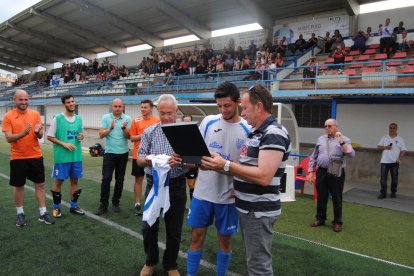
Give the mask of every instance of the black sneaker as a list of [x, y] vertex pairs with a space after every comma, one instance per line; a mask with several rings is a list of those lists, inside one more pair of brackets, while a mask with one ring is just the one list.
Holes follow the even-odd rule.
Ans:
[[391, 197], [390, 195], [391, 198], [396, 198], [396, 193], [391, 193]]
[[17, 214], [16, 221], [16, 226], [18, 227], [22, 227], [26, 225], [26, 222], [24, 213], [19, 213], [21, 214]]
[[70, 208], [70, 212], [75, 214], [78, 215], [83, 215], [86, 213], [78, 206], [74, 207], [76, 208]]
[[115, 213], [119, 213], [121, 211], [119, 205], [113, 205], [112, 207], [112, 211]]
[[45, 222], [44, 223], [49, 225], [54, 224], [55, 224], [55, 222], [52, 218], [48, 212], [46, 212], [41, 216], [40, 216], [38, 220], [41, 222]]
[[107, 207], [101, 204], [98, 208], [94, 213], [94, 214], [99, 216], [107, 212]]
[[135, 204], [134, 210], [134, 214], [138, 216], [142, 215], [143, 213], [141, 207], [141, 205], [137, 204], [136, 206]]
[[385, 194], [380, 194], [377, 198], [379, 199], [383, 199], [387, 197], [386, 196]]

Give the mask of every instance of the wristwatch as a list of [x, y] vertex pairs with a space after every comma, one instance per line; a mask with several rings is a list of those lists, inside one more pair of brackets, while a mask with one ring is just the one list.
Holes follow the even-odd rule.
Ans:
[[344, 142], [340, 143], [340, 145], [342, 146], [346, 143]]
[[229, 172], [230, 171], [230, 167], [231, 161], [226, 161], [225, 165], [224, 165], [223, 169], [225, 172]]

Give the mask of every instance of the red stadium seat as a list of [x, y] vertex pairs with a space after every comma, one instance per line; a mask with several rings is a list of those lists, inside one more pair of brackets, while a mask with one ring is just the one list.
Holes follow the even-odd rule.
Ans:
[[375, 54], [376, 54], [376, 50], [374, 49], [367, 49], [364, 54], [368, 55]]
[[353, 60], [353, 56], [346, 56], [345, 58], [345, 62], [352, 62]]
[[360, 54], [359, 50], [353, 50], [355, 51], [350, 51], [348, 55], [349, 56], [356, 56]]
[[372, 44], [368, 46], [368, 49], [377, 49], [381, 46], [378, 44]]
[[403, 59], [407, 58], [407, 53], [405, 52], [396, 52], [393, 57], [393, 59]]
[[334, 62], [334, 58], [328, 58], [325, 60], [325, 64], [329, 64]]
[[395, 62], [390, 62], [385, 65], [390, 66], [398, 66], [402, 65], [402, 62], [398, 61], [399, 62], [393, 61]]
[[372, 73], [376, 72], [376, 69], [374, 68], [363, 68], [362, 71], [362, 73]]
[[365, 65], [361, 63], [354, 63], [349, 66], [351, 68], [361, 68]]
[[368, 55], [360, 55], [357, 60], [360, 61], [368, 61], [370, 58], [370, 56]]
[[408, 65], [414, 65], [414, 59], [410, 59], [408, 62]]
[[344, 71], [344, 75], [352, 76], [356, 76], [357, 74], [355, 69], [345, 69]]
[[368, 67], [378, 67], [382, 66], [382, 62], [377, 61], [373, 60], [368, 61], [371, 63], [367, 64]]
[[414, 66], [406, 66], [403, 71], [403, 73], [408, 74], [413, 74], [414, 72]]
[[387, 59], [387, 54], [383, 53], [379, 54], [376, 54], [374, 58], [376, 60], [380, 60]]

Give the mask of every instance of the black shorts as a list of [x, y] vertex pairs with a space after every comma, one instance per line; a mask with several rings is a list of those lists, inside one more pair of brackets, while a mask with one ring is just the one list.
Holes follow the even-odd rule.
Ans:
[[198, 174], [198, 168], [191, 168], [186, 174], [186, 178], [189, 179], [193, 179], [197, 178]]
[[23, 159], [10, 160], [10, 183], [9, 181], [10, 186], [20, 187], [25, 185], [27, 179], [35, 183], [45, 183], [45, 173], [43, 161], [43, 157], [39, 158]]
[[131, 175], [138, 177], [143, 176], [145, 175], [144, 168], [140, 166], [138, 166], [137, 161], [136, 159], [132, 159], [132, 168]]

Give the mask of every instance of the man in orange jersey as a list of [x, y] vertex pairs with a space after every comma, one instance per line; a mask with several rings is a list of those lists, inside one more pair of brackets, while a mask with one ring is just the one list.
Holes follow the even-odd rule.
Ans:
[[14, 187], [13, 192], [17, 212], [16, 223], [17, 228], [27, 225], [23, 208], [24, 198], [24, 187], [27, 178], [34, 182], [35, 190], [35, 196], [38, 202], [40, 215], [38, 220], [47, 224], [53, 224], [55, 223], [50, 215], [46, 210], [45, 177], [43, 159], [38, 139], [43, 138], [43, 128], [39, 113], [28, 108], [29, 104], [29, 97], [26, 91], [22, 90], [17, 90], [13, 98], [16, 108], [6, 113], [3, 119], [2, 130], [5, 134], [5, 138], [10, 145], [10, 185]]
[[138, 166], [137, 161], [138, 154], [138, 150], [140, 145], [141, 137], [143, 133], [146, 128], [159, 122], [159, 118], [152, 115], [153, 106], [153, 102], [150, 100], [142, 100], [140, 106], [141, 116], [136, 116], [132, 121], [130, 131], [130, 138], [131, 142], [134, 142], [134, 147], [132, 155], [133, 160], [132, 165], [132, 170], [131, 175], [135, 176], [134, 192], [135, 196], [135, 200], [134, 213], [137, 215], [142, 215], [141, 205], [140, 204], [142, 193], [142, 185], [145, 174], [143, 167]]

